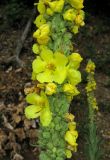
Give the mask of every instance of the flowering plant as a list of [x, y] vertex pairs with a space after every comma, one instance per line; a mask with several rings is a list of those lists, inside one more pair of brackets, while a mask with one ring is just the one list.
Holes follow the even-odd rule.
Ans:
[[40, 15], [35, 19], [34, 23], [38, 29], [32, 34], [35, 40], [35, 44], [33, 45], [32, 49], [36, 56], [32, 64], [32, 79], [35, 84], [27, 95], [26, 98], [27, 102], [32, 105], [27, 106], [25, 110], [25, 114], [28, 119], [33, 119], [40, 118], [39, 125], [40, 125], [39, 132], [39, 136], [38, 143], [41, 150], [39, 158], [41, 160], [63, 160], [67, 158], [71, 158], [73, 152], [77, 152], [77, 145], [78, 145], [76, 141], [78, 137], [78, 133], [76, 130], [76, 124], [74, 121], [74, 114], [69, 113], [69, 109], [70, 103], [74, 96], [78, 95], [79, 93], [77, 86], [81, 81], [81, 76], [79, 68], [82, 58], [79, 53], [76, 52], [72, 43], [72, 38], [74, 34], [78, 33], [79, 28], [84, 25], [84, 21], [83, 0], [39, 0], [39, 2], [34, 4], [36, 5]]
[[94, 78], [95, 70], [95, 65], [93, 61], [91, 60], [89, 60], [86, 67], [87, 77], [87, 83], [86, 90], [88, 105], [88, 128], [87, 126], [88, 135], [86, 135], [87, 144], [86, 145], [86, 151], [87, 159], [90, 160], [100, 160], [102, 155], [100, 145], [101, 140], [97, 133], [97, 127], [95, 119], [96, 115], [96, 111], [98, 111], [98, 107], [97, 100], [96, 100], [94, 91], [96, 90], [96, 83]]

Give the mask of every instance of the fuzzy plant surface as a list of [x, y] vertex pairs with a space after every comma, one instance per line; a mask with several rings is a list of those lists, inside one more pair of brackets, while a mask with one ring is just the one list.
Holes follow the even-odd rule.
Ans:
[[73, 43], [73, 36], [78, 33], [79, 28], [84, 25], [84, 21], [83, 0], [39, 0], [39, 2], [34, 4], [37, 9], [39, 13], [34, 22], [37, 28], [33, 35], [35, 42], [33, 45], [32, 49], [35, 55], [35, 58], [32, 63], [32, 77], [33, 85], [29, 88], [25, 89], [26, 96], [26, 100], [29, 105], [25, 109], [25, 114], [28, 119], [39, 119], [39, 129], [38, 144], [41, 151], [39, 157], [40, 160], [64, 160], [72, 157], [72, 152], [76, 152], [78, 144], [77, 143], [78, 133], [76, 129], [76, 124], [74, 120], [74, 115], [69, 112], [69, 107], [72, 99], [80, 93], [77, 88], [77, 86], [81, 81], [81, 74], [79, 70], [80, 64], [83, 59], [80, 54], [76, 52]]

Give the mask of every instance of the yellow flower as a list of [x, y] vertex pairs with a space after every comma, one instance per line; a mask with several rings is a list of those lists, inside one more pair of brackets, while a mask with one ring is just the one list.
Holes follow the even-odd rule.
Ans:
[[38, 54], [39, 54], [39, 46], [36, 42], [34, 45], [33, 43], [32, 49], [33, 53]]
[[35, 93], [31, 93], [27, 95], [26, 98], [27, 103], [36, 105], [40, 106], [44, 106], [45, 102], [45, 98], [44, 97], [39, 95]]
[[49, 14], [51, 17], [54, 13], [54, 12], [51, 8], [47, 8], [46, 12], [48, 16]]
[[93, 108], [93, 109], [98, 110], [98, 107], [97, 102], [95, 97], [94, 97], [91, 103]]
[[37, 8], [40, 14], [44, 14], [46, 9], [44, 2], [41, 0], [40, 0], [38, 4]]
[[57, 87], [55, 83], [48, 83], [46, 86], [45, 92], [47, 95], [51, 95], [55, 93], [56, 93], [56, 89]]
[[68, 125], [68, 127], [70, 131], [74, 131], [76, 128], [76, 122], [69, 122]]
[[41, 121], [42, 126], [48, 126], [50, 123], [52, 119], [52, 113], [51, 113], [49, 108], [47, 107], [48, 108], [44, 108], [41, 112], [40, 119], [40, 123]]
[[46, 21], [46, 20], [43, 15], [38, 15], [40, 16], [37, 16], [34, 22], [34, 23], [38, 28], [47, 22]]
[[67, 158], [71, 158], [72, 156], [72, 152], [68, 149], [66, 149], [66, 156]]
[[39, 95], [35, 93], [31, 93], [27, 95], [26, 100], [28, 103], [33, 104], [28, 106], [25, 109], [25, 114], [28, 119], [34, 119], [40, 117], [40, 121], [43, 127], [44, 126], [48, 126], [51, 121], [52, 117], [52, 113], [50, 112], [48, 99], [47, 98], [44, 92], [41, 92], [40, 95]]
[[68, 9], [63, 15], [64, 20], [72, 21], [72, 23], [75, 19], [77, 14], [77, 11], [74, 9]]
[[73, 137], [75, 137], [77, 140], [78, 136], [78, 132], [75, 130], [70, 130], [71, 133]]
[[27, 119], [33, 119], [39, 117], [41, 113], [42, 107], [40, 106], [33, 105], [29, 105], [29, 106], [25, 108], [25, 115]]
[[49, 39], [50, 28], [49, 24], [42, 24], [44, 25], [40, 26], [38, 30], [34, 32], [33, 37], [36, 38], [39, 44], [47, 44], [50, 38]]
[[78, 32], [79, 26], [78, 25], [74, 25], [72, 29], [70, 30], [75, 34], [79, 33]]
[[68, 144], [72, 146], [76, 146], [77, 142], [76, 144], [76, 140], [78, 136], [78, 135], [77, 131], [67, 131], [64, 138], [65, 138], [65, 140]]
[[96, 89], [96, 82], [92, 80], [93, 81], [88, 82], [86, 87], [86, 91], [89, 92], [90, 92]]
[[52, 51], [48, 49], [43, 49], [40, 55], [40, 56], [36, 57], [38, 58], [34, 60], [32, 65], [33, 69], [33, 71], [36, 75], [36, 79], [41, 83], [48, 82], [55, 82], [59, 84], [62, 84], [66, 78], [67, 74], [67, 69], [66, 65], [68, 62], [68, 58], [64, 55], [58, 52], [57, 53], [53, 53]]
[[44, 4], [48, 5], [49, 2], [51, 2], [51, 0], [43, 0]]
[[83, 6], [83, 1], [85, 0], [68, 0], [69, 4], [70, 3], [72, 7], [77, 9], [81, 9], [85, 6]]
[[68, 127], [69, 129], [66, 133], [64, 139], [65, 137], [65, 140], [68, 144], [68, 148], [67, 146], [68, 149], [73, 151], [76, 152], [77, 151], [77, 147], [78, 143], [77, 145], [76, 140], [78, 137], [78, 132], [74, 129], [76, 129], [76, 123], [71, 121], [71, 122], [68, 123]]
[[28, 103], [41, 106], [49, 106], [49, 103], [47, 98], [44, 92], [39, 93], [41, 94], [31, 93], [26, 96], [26, 99], [27, 103]]
[[72, 94], [72, 96], [75, 96], [79, 94], [80, 93], [75, 86], [72, 85], [68, 83], [64, 84], [63, 88], [64, 89], [62, 90], [68, 94]]
[[[80, 63], [82, 60], [81, 56], [77, 53], [73, 53], [72, 55], [68, 57], [69, 61], [68, 68], [67, 77], [68, 83], [72, 84], [74, 86], [76, 85], [81, 82], [81, 73], [76, 69], [78, 68]], [[77, 91], [75, 87], [74, 88], [74, 91]]]
[[87, 65], [86, 68], [86, 72], [89, 73], [93, 73], [95, 69], [95, 63], [90, 60], [89, 60]]
[[72, 68], [69, 68], [68, 71], [67, 76], [68, 82], [74, 86], [81, 82], [81, 73], [78, 71]]
[[48, 45], [40, 45], [40, 50], [41, 52], [45, 50], [46, 50], [50, 49], [46, 46]]
[[74, 115], [70, 113], [66, 113], [65, 118], [69, 121], [73, 121], [74, 119]]
[[55, 12], [59, 12], [59, 14], [62, 10], [64, 5], [64, 0], [59, 0], [57, 1], [53, 1], [48, 3], [50, 8], [51, 8], [51, 10]]
[[73, 146], [69, 145], [66, 147], [70, 150], [74, 152], [77, 152], [77, 148], [78, 144], [77, 143]]
[[79, 53], [73, 53], [69, 56], [69, 60], [70, 64], [69, 65], [75, 69], [78, 69], [80, 65], [80, 64], [83, 59], [80, 55]]
[[76, 25], [83, 26], [84, 26], [85, 23], [84, 22], [85, 14], [83, 10], [80, 10], [78, 15], [76, 16], [75, 21]]

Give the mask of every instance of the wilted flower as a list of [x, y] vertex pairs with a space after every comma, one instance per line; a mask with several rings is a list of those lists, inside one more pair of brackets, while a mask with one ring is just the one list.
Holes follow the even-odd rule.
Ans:
[[70, 113], [66, 113], [65, 118], [67, 119], [65, 120], [72, 121], [74, 120], [74, 115]]

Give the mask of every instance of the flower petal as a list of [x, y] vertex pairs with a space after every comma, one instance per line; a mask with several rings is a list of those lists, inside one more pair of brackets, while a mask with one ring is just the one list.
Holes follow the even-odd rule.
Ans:
[[35, 43], [34, 45], [33, 43], [32, 50], [35, 54], [39, 54], [39, 48], [38, 44]]
[[56, 65], [62, 67], [63, 66], [64, 67], [68, 62], [68, 61], [67, 57], [63, 54], [62, 54], [59, 52], [55, 52], [54, 56], [55, 56]]
[[54, 72], [53, 78], [54, 82], [57, 82], [58, 84], [62, 84], [66, 78], [67, 74], [67, 68], [66, 67], [60, 68], [61, 67], [57, 68]]
[[41, 58], [45, 61], [48, 62], [52, 61], [50, 60], [53, 59], [53, 53], [50, 49], [46, 48], [42, 49], [42, 50], [40, 54]]
[[41, 83], [48, 82], [52, 82], [53, 81], [53, 77], [51, 71], [47, 70], [45, 72], [41, 73], [40, 72], [37, 76], [37, 80]]
[[78, 71], [74, 69], [68, 69], [67, 77], [70, 84], [71, 82], [72, 85], [76, 85], [81, 82], [81, 73]]
[[66, 152], [66, 156], [67, 158], [71, 158], [72, 157], [72, 153], [70, 149], [69, 151], [67, 148]]
[[76, 128], [76, 122], [69, 122], [68, 125], [68, 127], [70, 131], [74, 131]]
[[68, 58], [70, 63], [69, 64], [72, 69], [73, 66], [74, 69], [78, 69], [80, 65], [80, 63], [83, 59], [80, 55], [79, 53], [72, 53]]
[[52, 119], [52, 114], [49, 109], [50, 108], [44, 108], [41, 113], [40, 117], [40, 121], [43, 127], [44, 126], [48, 126], [50, 123]]
[[38, 4], [37, 8], [40, 14], [44, 14], [46, 9], [44, 4], [41, 0]]
[[34, 60], [32, 64], [33, 72], [35, 73], [39, 73], [45, 70], [45, 64], [46, 66], [45, 62], [42, 61], [40, 57], [36, 57], [38, 58]]
[[31, 93], [26, 96], [26, 100], [28, 103], [37, 105], [42, 106], [44, 105], [45, 99], [41, 96], [35, 93]]
[[49, 107], [49, 103], [48, 99], [46, 95], [42, 90], [40, 94], [42, 96], [45, 101], [45, 107]]
[[65, 141], [69, 142], [67, 143], [70, 144], [72, 146], [76, 145], [76, 137], [73, 136], [70, 131], [67, 131], [65, 135]]
[[38, 15], [34, 22], [34, 24], [38, 27], [39, 27], [44, 24], [46, 23], [46, 21], [43, 15], [39, 15], [39, 17]]
[[40, 116], [40, 112], [42, 108], [43, 107], [35, 105], [31, 105], [25, 108], [25, 114], [28, 119], [32, 119], [36, 118]]

